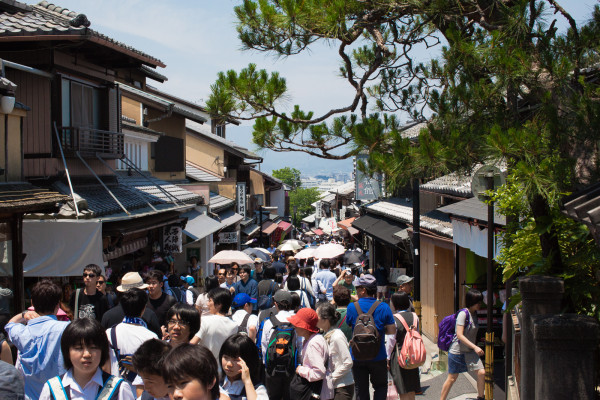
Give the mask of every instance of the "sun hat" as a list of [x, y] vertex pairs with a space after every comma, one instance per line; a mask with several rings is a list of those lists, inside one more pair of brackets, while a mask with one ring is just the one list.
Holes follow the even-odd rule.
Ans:
[[285, 290], [279, 290], [273, 295], [273, 299], [276, 303], [280, 303], [287, 302], [288, 305], [291, 304], [292, 298], [291, 299], [291, 294], [289, 291]]
[[376, 279], [373, 275], [367, 274], [366, 274], [361, 277], [354, 283], [355, 287], [376, 288], [377, 284]]
[[253, 304], [257, 302], [257, 300], [252, 298], [247, 294], [245, 293], [239, 293], [233, 298], [232, 305], [234, 307], [238, 307], [236, 308], [242, 307], [246, 304], [249, 303]]
[[415, 278], [405, 275], [400, 275], [396, 280], [396, 285], [399, 286], [410, 282]]
[[261, 264], [265, 262], [260, 258], [259, 259], [258, 257], [254, 259], [254, 263], [261, 263]]
[[288, 320], [291, 323], [296, 327], [305, 329], [311, 332], [316, 333], [320, 330], [317, 327], [318, 320], [318, 316], [314, 309], [307, 308], [302, 308], [294, 315], [289, 317]]
[[144, 283], [142, 278], [138, 272], [128, 272], [122, 277], [121, 281], [121, 285], [117, 286], [117, 291], [121, 292], [125, 292], [130, 289], [135, 288], [141, 289], [145, 289], [149, 286]]

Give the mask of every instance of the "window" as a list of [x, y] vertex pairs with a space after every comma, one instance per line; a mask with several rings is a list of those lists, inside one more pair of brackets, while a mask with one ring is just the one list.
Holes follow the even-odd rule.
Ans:
[[98, 129], [102, 129], [102, 121], [101, 100], [102, 94], [101, 89], [63, 78], [61, 83], [62, 85], [62, 126], [68, 126]]
[[[140, 140], [126, 136], [125, 140], [124, 151], [127, 158], [139, 169], [144, 171], [148, 169], [148, 141]], [[129, 168], [129, 165], [119, 160], [117, 162], [117, 169], [125, 170]]]
[[211, 123], [212, 133], [220, 137], [225, 138], [225, 124], [219, 124], [213, 120]]

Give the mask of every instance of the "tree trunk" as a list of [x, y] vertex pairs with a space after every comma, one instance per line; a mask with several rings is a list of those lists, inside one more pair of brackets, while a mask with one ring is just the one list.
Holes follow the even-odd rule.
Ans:
[[[563, 272], [563, 266], [557, 233], [553, 225], [548, 230], [540, 235], [540, 243], [542, 252], [542, 256], [550, 262], [550, 269], [546, 272], [551, 275], [556, 275]], [[540, 195], [536, 195], [530, 202], [531, 209], [536, 223], [541, 225], [546, 224], [551, 217], [549, 207], [545, 199]]]

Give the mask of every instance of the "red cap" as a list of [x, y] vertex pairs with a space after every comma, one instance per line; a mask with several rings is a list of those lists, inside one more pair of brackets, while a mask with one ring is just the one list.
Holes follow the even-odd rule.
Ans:
[[288, 318], [288, 321], [292, 323], [296, 327], [302, 328], [314, 333], [318, 332], [319, 330], [317, 327], [318, 317], [317, 313], [313, 309], [309, 308], [302, 308], [294, 315]]

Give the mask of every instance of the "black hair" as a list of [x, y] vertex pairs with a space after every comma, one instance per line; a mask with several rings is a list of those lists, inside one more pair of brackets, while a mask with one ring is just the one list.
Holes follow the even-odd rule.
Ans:
[[364, 289], [365, 289], [368, 296], [369, 297], [375, 297], [377, 293], [377, 287], [375, 286], [365, 286]]
[[87, 271], [91, 271], [92, 272], [97, 276], [101, 275], [102, 274], [102, 270], [101, 269], [98, 265], [94, 264], [88, 264], [83, 268], [83, 272]]
[[482, 293], [478, 290], [474, 289], [470, 289], [465, 295], [465, 304], [466, 308], [469, 308], [483, 301], [483, 297]]
[[234, 358], [240, 357], [245, 362], [249, 369], [251, 375], [251, 379], [254, 385], [260, 382], [260, 371], [261, 363], [259, 357], [258, 349], [255, 343], [246, 334], [238, 333], [228, 337], [222, 345], [219, 354], [219, 363], [223, 370], [222, 359], [224, 355]]
[[275, 278], [275, 282], [280, 284], [283, 283], [283, 274], [279, 273], [276, 273]]
[[322, 269], [329, 269], [331, 263], [329, 259], [322, 259], [319, 264], [319, 268]]
[[350, 302], [351, 298], [351, 294], [349, 289], [341, 285], [337, 285], [333, 287], [333, 299], [337, 307], [347, 307]]
[[207, 292], [215, 288], [218, 288], [220, 284], [219, 284], [217, 276], [211, 275], [205, 278], [205, 291]]
[[304, 269], [303, 267], [304, 275], [308, 280], [311, 280], [313, 272], [313, 268], [311, 267], [305, 267]]
[[83, 344], [87, 346], [95, 346], [99, 348], [101, 352], [99, 367], [103, 366], [105, 362], [109, 359], [109, 342], [105, 330], [97, 320], [90, 318], [78, 318], [67, 325], [62, 335], [60, 344], [66, 370], [74, 367], [70, 358], [70, 348]]
[[164, 357], [169, 351], [172, 348], [170, 344], [158, 339], [151, 339], [142, 343], [135, 352], [132, 357], [132, 362], [135, 369], [138, 373], [142, 372], [148, 374], [162, 376], [162, 361]]
[[250, 266], [245, 265], [240, 269], [243, 271], [249, 274], [250, 276], [252, 269]]
[[335, 306], [328, 302], [321, 302], [317, 308], [317, 313], [319, 317], [326, 320], [330, 323], [333, 328], [341, 317], [341, 314], [337, 311]]
[[31, 299], [36, 312], [40, 314], [53, 314], [61, 299], [62, 295], [62, 289], [55, 283], [48, 279], [44, 279], [39, 282], [33, 287]]
[[132, 288], [128, 290], [121, 296], [120, 303], [123, 309], [125, 316], [130, 317], [140, 317], [143, 311], [147, 304], [148, 300], [148, 295], [145, 290], [137, 288]]
[[288, 276], [297, 276], [299, 272], [299, 269], [295, 262], [290, 262], [288, 266]]
[[314, 259], [315, 258], [311, 257], [307, 259], [306, 264], [307, 267], [313, 267], [314, 265]]
[[288, 290], [291, 291], [300, 290], [301, 286], [300, 285], [300, 279], [295, 275], [290, 275], [286, 281]]
[[395, 311], [401, 311], [406, 310], [410, 308], [410, 300], [409, 295], [404, 292], [399, 291], [392, 294], [391, 298], [391, 302], [394, 307]]
[[301, 298], [299, 294], [295, 292], [291, 292], [291, 300], [292, 298], [291, 304], [289, 309], [292, 310], [296, 310], [300, 308], [302, 302]]
[[166, 274], [169, 269], [169, 265], [164, 261], [161, 261], [155, 264], [154, 265], [154, 269], [159, 271], [163, 273], [163, 275]]
[[152, 279], [156, 280], [161, 284], [163, 283], [164, 275], [165, 274], [161, 271], [157, 269], [155, 269], [150, 271], [149, 271], [146, 277], [145, 281], [147, 282]]
[[208, 298], [213, 300], [215, 307], [220, 306], [219, 311], [220, 313], [225, 314], [227, 313], [231, 306], [232, 300], [232, 296], [230, 290], [223, 288], [219, 287], [213, 289], [208, 292]]
[[188, 304], [182, 303], [176, 303], [167, 311], [166, 318], [167, 321], [171, 319], [175, 316], [178, 316], [180, 320], [185, 321], [189, 326], [190, 336], [188, 340], [189, 342], [195, 333], [199, 331], [200, 327], [200, 323], [201, 317], [199, 311], [193, 306]]
[[173, 274], [169, 275], [167, 280], [168, 280], [169, 287], [179, 287], [180, 285], [180, 279], [178, 275], [176, 274]]
[[211, 399], [219, 399], [219, 385], [218, 381], [219, 377], [217, 361], [211, 351], [206, 347], [202, 345], [194, 345], [187, 343], [179, 346], [171, 350], [164, 358], [162, 368], [162, 373], [165, 380], [168, 384], [177, 386], [177, 385], [190, 380], [197, 380], [210, 394]]
[[263, 273], [263, 278], [266, 279], [275, 279], [276, 271], [276, 269], [275, 268], [271, 266], [268, 266], [264, 268]]

